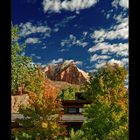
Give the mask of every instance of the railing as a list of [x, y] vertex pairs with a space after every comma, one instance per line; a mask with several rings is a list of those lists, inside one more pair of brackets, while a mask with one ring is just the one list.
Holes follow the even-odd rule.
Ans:
[[[60, 119], [61, 122], [83, 122], [86, 118], [81, 114], [63, 114], [61, 118]], [[12, 113], [11, 117], [12, 115], [11, 121], [14, 122], [16, 118], [17, 119], [24, 119], [24, 116], [22, 114], [16, 113]]]
[[62, 116], [60, 120], [60, 121], [65, 122], [83, 122], [86, 118], [81, 114], [66, 114], [62, 115]]

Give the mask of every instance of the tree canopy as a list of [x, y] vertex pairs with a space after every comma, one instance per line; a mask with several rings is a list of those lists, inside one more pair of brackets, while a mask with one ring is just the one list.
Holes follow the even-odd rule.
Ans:
[[44, 79], [45, 77], [41, 71], [40, 68], [33, 64], [32, 58], [24, 55], [26, 46], [25, 44], [21, 44], [21, 46], [18, 42], [19, 37], [18, 30], [18, 26], [12, 26], [12, 36], [11, 61], [11, 90], [12, 94], [22, 94], [26, 92], [26, 91], [30, 91], [38, 93], [42, 91], [43, 87], [41, 86], [43, 86], [42, 82], [44, 82]]
[[125, 80], [127, 75], [127, 71], [125, 67], [121, 67], [116, 64], [112, 65], [107, 64], [107, 66], [98, 70], [98, 72], [93, 74], [90, 81], [85, 87], [86, 90], [85, 97], [92, 100], [94, 102], [90, 105], [85, 105], [84, 110], [84, 115], [87, 119], [86, 120], [83, 124], [82, 129], [84, 132], [86, 137], [90, 140], [99, 139], [97, 140], [102, 140], [102, 139], [106, 140], [110, 140], [114, 139], [115, 140], [119, 139], [128, 140], [128, 91], [126, 87], [125, 86]]
[[76, 88], [69, 87], [69, 88], [64, 89], [63, 88], [59, 94], [59, 98], [61, 98], [63, 100], [75, 100], [75, 92], [78, 91]]

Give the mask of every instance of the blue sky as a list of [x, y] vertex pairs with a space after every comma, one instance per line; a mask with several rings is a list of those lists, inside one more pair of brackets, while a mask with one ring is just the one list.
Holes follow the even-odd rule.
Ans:
[[91, 72], [96, 70], [100, 67], [105, 65], [106, 62], [113, 63], [117, 63], [120, 65], [124, 65], [128, 68], [128, 6], [128, 0], [12, 0], [12, 23], [19, 26], [20, 36], [19, 42], [26, 43], [27, 47], [25, 51], [25, 55], [32, 57], [34, 62], [42, 65], [42, 66], [53, 63], [57, 63], [62, 62], [65, 60], [72, 60], [76, 63], [78, 67], [88, 72]]

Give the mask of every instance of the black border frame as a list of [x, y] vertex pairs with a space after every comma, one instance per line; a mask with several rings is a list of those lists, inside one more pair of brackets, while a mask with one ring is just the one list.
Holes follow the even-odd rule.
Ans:
[[0, 64], [0, 85], [0, 139], [5, 140], [10, 140], [11, 138], [11, 91], [10, 93], [11, 89], [11, 5], [10, 1], [8, 1], [4, 0], [0, 2], [0, 20], [1, 18], [0, 25], [0, 61], [1, 59]]

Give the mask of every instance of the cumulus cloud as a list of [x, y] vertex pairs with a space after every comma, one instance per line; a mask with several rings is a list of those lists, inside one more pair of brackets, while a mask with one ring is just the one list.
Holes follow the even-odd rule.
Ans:
[[104, 53], [111, 52], [112, 53], [116, 53], [124, 51], [127, 51], [128, 49], [128, 43], [121, 43], [117, 44], [113, 43], [115, 44], [110, 44], [106, 42], [102, 42], [100, 43], [99, 43], [94, 46], [88, 49], [90, 50], [87, 51], [91, 52], [95, 52], [99, 50], [101, 50], [103, 54]]
[[[124, 15], [122, 13], [118, 15], [113, 17], [116, 19], [116, 24], [112, 26], [108, 29], [103, 29], [95, 30], [91, 36], [94, 40], [95, 45], [87, 50], [91, 53], [95, 53], [96, 51], [100, 51], [101, 54], [116, 54], [116, 56], [123, 57], [127, 57], [128, 55], [128, 43], [125, 43], [121, 41], [124, 40], [126, 42], [127, 42], [128, 38], [128, 17], [125, 17], [124, 19]], [[91, 61], [96, 60], [92, 55], [91, 60]], [[114, 40], [117, 40], [117, 42], [114, 42]], [[109, 41], [113, 41], [112, 43]]]
[[115, 0], [112, 2], [112, 6], [116, 8], [119, 6], [124, 7], [122, 8], [128, 9], [129, 5], [129, 1], [127, 0]]
[[109, 19], [111, 15], [109, 12], [106, 16], [106, 19]]
[[[38, 59], [42, 59], [42, 57], [40, 56], [38, 56], [34, 53], [33, 52], [30, 56], [35, 58]], [[34, 62], [34, 64], [35, 64], [35, 63]]]
[[86, 37], [88, 33], [89, 32], [85, 31], [81, 34], [85, 35], [83, 36]]
[[[108, 28], [101, 28], [97, 30], [93, 30], [95, 31], [91, 34], [91, 38], [93, 39], [94, 45], [88, 49], [88, 51], [90, 54], [90, 63], [91, 61], [94, 65], [94, 68], [97, 69], [106, 65], [106, 63], [108, 63], [112, 64], [116, 63], [122, 66], [123, 65], [127, 67], [128, 65], [128, 25], [128, 19], [127, 12], [125, 11], [121, 12], [118, 14], [115, 13], [115, 14], [111, 11], [107, 13], [105, 13], [106, 18], [109, 18], [111, 13], [112, 18], [114, 18], [116, 22]], [[103, 13], [105, 12], [103, 11], [102, 11]]]
[[51, 31], [51, 27], [50, 29], [46, 24], [45, 26], [41, 25], [34, 25], [30, 22], [25, 22], [27, 23], [22, 23], [19, 25], [20, 29], [20, 35], [21, 37], [25, 37], [32, 34], [39, 33], [44, 33], [45, 36], [50, 36]]
[[121, 60], [117, 60], [113, 58], [114, 59], [112, 59], [107, 62], [111, 64], [115, 64], [115, 63], [121, 66], [125, 65], [124, 64]]
[[66, 0], [62, 0], [64, 1], [58, 0], [43, 0], [42, 5], [43, 5], [43, 9], [45, 13], [47, 12], [51, 12], [58, 13], [63, 10], [70, 11], [74, 11], [79, 12], [79, 10], [86, 9], [91, 7], [95, 5], [98, 1], [99, 0], [68, 0], [70, 1]]
[[113, 58], [114, 59], [109, 60], [109, 62], [107, 63], [114, 64], [115, 63], [121, 66], [127, 66], [128, 64], [128, 58], [123, 58], [119, 60], [117, 60]]
[[113, 26], [109, 29], [108, 30], [102, 29], [94, 31], [93, 35], [92, 33], [92, 38], [96, 39], [95, 40], [95, 42], [104, 42], [102, 41], [109, 39], [107, 40], [122, 39], [128, 39], [128, 18], [124, 18], [122, 22], [114, 26]]
[[63, 58], [60, 58], [56, 59], [58, 60], [54, 59], [49, 63], [54, 64], [55, 64], [63, 62]]
[[80, 66], [84, 63], [81, 61], [77, 60], [77, 61], [73, 59], [65, 60], [62, 58], [57, 58], [59, 59], [55, 59], [51, 60], [49, 64], [56, 64], [65, 62], [66, 63], [71, 63], [72, 62], [78, 66]]
[[123, 50], [116, 53], [117, 55], [123, 57], [127, 57], [128, 55], [128, 50], [126, 49], [127, 50]]
[[113, 12], [113, 9], [112, 9], [108, 11], [106, 11], [103, 9], [102, 11], [101, 9], [101, 14], [102, 12], [104, 17], [105, 15], [106, 19], [108, 19], [112, 16]]
[[46, 49], [48, 47], [44, 46], [43, 45], [42, 49]]
[[64, 39], [61, 41], [61, 45], [62, 47], [67, 46], [71, 47], [72, 46], [76, 45], [77, 46], [85, 47], [89, 44], [83, 40], [85, 40], [85, 34], [83, 34], [83, 36], [79, 39], [75, 38], [77, 37], [72, 34], [70, 34], [68, 39]]
[[95, 64], [95, 68], [98, 69], [101, 67], [104, 67], [106, 65], [106, 61], [103, 60]]
[[65, 60], [65, 62], [69, 63], [73, 62], [75, 65], [80, 66], [84, 63], [83, 62], [78, 60], [77, 61], [73, 59], [68, 59], [70, 60]]
[[72, 15], [72, 16], [67, 17], [63, 19], [54, 25], [54, 29], [53, 30], [54, 32], [58, 32], [61, 27], [66, 27], [66, 23], [67, 23], [76, 18], [76, 15]]
[[31, 56], [36, 56], [36, 54], [34, 53], [32, 53]]
[[71, 15], [73, 16], [66, 17], [66, 21], [72, 20], [72, 19], [76, 18], [76, 15]]
[[128, 65], [128, 58], [119, 59], [115, 59], [113, 58], [108, 61], [104, 60], [97, 61], [96, 65], [95, 63], [95, 68], [98, 69], [101, 67], [103, 67], [108, 63], [112, 65], [114, 64], [118, 64], [120, 66], [124, 66]]
[[54, 28], [53, 30], [54, 32], [58, 32], [59, 30], [59, 28]]
[[37, 59], [41, 59], [41, 56], [36, 56]]
[[30, 44], [35, 44], [40, 43], [39, 39], [37, 38], [27, 38], [25, 41], [25, 43]]
[[126, 65], [130, 62], [129, 61], [128, 58], [122, 58], [121, 60], [125, 66]]
[[63, 49], [59, 50], [59, 52], [65, 52], [69, 50], [67, 49]]
[[93, 55], [90, 59], [91, 62], [96, 61], [99, 59], [107, 59], [111, 57], [107, 55], [100, 55], [94, 54], [96, 55]]
[[80, 66], [84, 63], [82, 61], [74, 61], [76, 65]]
[[113, 18], [115, 19], [117, 23], [128, 23], [128, 16], [127, 18], [125, 17], [127, 13], [122, 11], [118, 16], [118, 14], [114, 14]]

